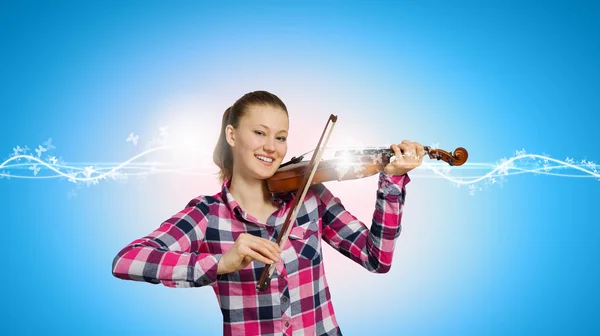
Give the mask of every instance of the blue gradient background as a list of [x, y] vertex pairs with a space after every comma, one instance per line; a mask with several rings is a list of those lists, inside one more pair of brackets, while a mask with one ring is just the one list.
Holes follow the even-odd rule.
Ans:
[[[266, 89], [282, 97], [290, 111], [291, 131], [289, 157], [313, 147], [329, 113], [340, 116], [332, 141], [385, 145], [407, 139], [448, 149], [463, 146], [469, 150], [471, 162], [493, 163], [520, 150], [565, 159], [600, 161], [596, 116], [600, 102], [600, 7], [597, 2], [481, 1], [311, 2], [243, 2], [211, 3], [143, 1], [135, 2], [0, 2], [0, 105], [1, 109], [0, 156], [3, 162], [17, 145], [35, 147], [52, 136], [55, 153], [67, 162], [123, 162], [141, 151], [124, 139], [133, 131], [146, 142], [159, 127], [169, 124], [171, 134], [190, 140], [203, 151], [212, 151], [221, 114], [235, 99], [249, 91]], [[598, 195], [600, 183], [594, 179], [527, 175], [509, 176], [505, 184], [471, 195], [441, 179], [414, 179], [409, 185], [402, 232], [390, 273], [373, 275], [326, 247], [325, 260], [337, 319], [345, 335], [385, 334], [390, 335], [590, 335], [600, 333], [600, 320]], [[64, 179], [0, 179], [3, 263], [0, 287], [3, 306], [2, 334], [136, 335], [220, 335], [221, 315], [211, 288], [177, 289], [115, 279], [111, 273], [112, 259], [125, 244], [152, 231], [196, 195], [216, 193], [218, 185], [212, 176], [195, 177], [165, 174], [119, 183], [108, 181], [79, 190], [76, 199], [66, 197], [72, 185]], [[327, 185], [357, 217], [369, 223], [375, 197], [376, 178]]]

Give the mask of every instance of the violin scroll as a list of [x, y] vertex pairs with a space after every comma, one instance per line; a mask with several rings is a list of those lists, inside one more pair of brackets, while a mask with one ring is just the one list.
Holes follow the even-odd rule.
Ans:
[[429, 158], [434, 159], [441, 160], [448, 163], [451, 166], [461, 166], [467, 161], [468, 157], [468, 153], [466, 149], [462, 147], [456, 148], [452, 154], [444, 150], [438, 149], [432, 149], [428, 146], [424, 147], [426, 153], [428, 154]]

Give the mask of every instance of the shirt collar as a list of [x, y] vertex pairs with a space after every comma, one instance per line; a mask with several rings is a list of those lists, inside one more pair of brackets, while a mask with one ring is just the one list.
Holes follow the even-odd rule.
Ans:
[[222, 184], [221, 197], [227, 207], [235, 214], [242, 216], [242, 210], [237, 201], [236, 202], [229, 190], [230, 185], [231, 181], [230, 179], [225, 179]]

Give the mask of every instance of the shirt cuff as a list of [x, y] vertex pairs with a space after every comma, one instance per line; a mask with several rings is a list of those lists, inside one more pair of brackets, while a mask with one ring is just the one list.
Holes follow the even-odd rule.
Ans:
[[385, 195], [393, 195], [397, 196], [401, 195], [404, 187], [410, 182], [410, 178], [408, 174], [400, 175], [390, 175], [380, 171], [379, 178], [379, 190]]
[[197, 265], [195, 269], [196, 273], [194, 278], [198, 280], [194, 281], [201, 286], [209, 285], [215, 282], [217, 279], [218, 264], [223, 254], [207, 254], [207, 256], [197, 261]]

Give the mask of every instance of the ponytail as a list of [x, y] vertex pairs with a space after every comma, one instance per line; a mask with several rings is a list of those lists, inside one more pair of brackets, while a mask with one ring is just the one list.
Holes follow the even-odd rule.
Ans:
[[[227, 108], [223, 115], [220, 134], [216, 145], [213, 154], [213, 162], [220, 168], [219, 177], [221, 181], [228, 179], [232, 176], [233, 162], [233, 154], [230, 146], [226, 138], [226, 128], [229, 123], [229, 119], [231, 114], [232, 107]], [[237, 125], [233, 126], [236, 127]]]

